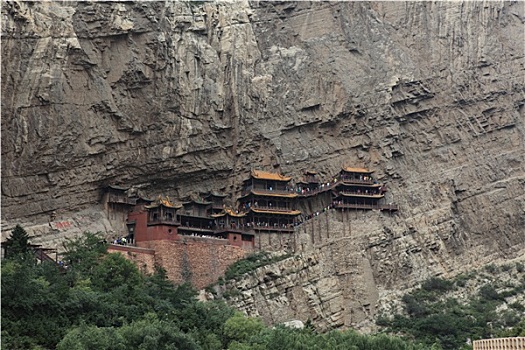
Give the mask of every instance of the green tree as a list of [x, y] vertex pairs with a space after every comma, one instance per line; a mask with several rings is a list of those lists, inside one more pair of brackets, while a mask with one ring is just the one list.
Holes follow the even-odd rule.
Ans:
[[136, 321], [118, 328], [114, 327], [101, 327], [82, 325], [69, 331], [66, 335], [57, 345], [57, 350], [125, 350], [129, 349], [152, 350], [164, 349], [169, 350], [200, 350], [199, 346], [192, 338], [185, 334], [181, 333], [174, 323], [160, 320], [153, 314], [148, 314], [145, 319]]
[[29, 242], [29, 236], [25, 230], [21, 226], [17, 224], [13, 230], [11, 231], [11, 235], [5, 240], [4, 244], [6, 248], [6, 252], [5, 256], [9, 259], [26, 258], [31, 252]]
[[64, 242], [63, 245], [65, 249], [64, 259], [69, 269], [75, 271], [76, 273], [89, 275], [97, 265], [102, 256], [107, 253], [107, 244], [100, 233], [85, 232], [83, 235], [74, 239], [69, 239]]
[[116, 329], [111, 327], [103, 328], [82, 324], [80, 327], [70, 330], [58, 344], [56, 348], [58, 350], [88, 350], [92, 349], [103, 350], [127, 350], [126, 343], [122, 336]]
[[242, 313], [236, 312], [233, 316], [226, 320], [224, 327], [224, 334], [228, 343], [234, 341], [240, 342], [241, 343], [247, 341], [251, 337], [259, 333], [265, 327], [261, 320], [256, 318], [250, 317], [245, 317]]
[[110, 253], [105, 256], [98, 264], [93, 267], [92, 272], [92, 278], [91, 278], [93, 287], [103, 292], [107, 292], [118, 287], [127, 286], [131, 288], [140, 286], [142, 282], [142, 277], [136, 265], [132, 262], [123, 257], [121, 253]]

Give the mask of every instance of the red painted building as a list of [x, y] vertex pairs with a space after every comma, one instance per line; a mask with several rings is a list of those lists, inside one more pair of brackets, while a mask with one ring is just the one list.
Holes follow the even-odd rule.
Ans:
[[174, 240], [178, 239], [178, 228], [180, 225], [180, 221], [178, 221], [177, 210], [183, 207], [172, 204], [167, 197], [164, 199], [160, 196], [155, 202], [140, 198], [128, 215], [127, 223], [129, 236], [133, 242], [138, 243], [146, 241], [159, 240]]

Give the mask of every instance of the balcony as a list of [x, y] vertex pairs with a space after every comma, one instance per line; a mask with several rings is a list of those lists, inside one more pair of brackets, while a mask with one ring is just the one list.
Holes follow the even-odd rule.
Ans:
[[337, 180], [340, 181], [341, 181], [347, 184], [365, 184], [372, 185], [377, 183], [375, 180], [371, 179], [367, 179], [367, 180], [351, 177], [346, 176], [342, 176]]
[[379, 193], [375, 193], [363, 191], [358, 192], [356, 191], [339, 191], [339, 194], [349, 197], [352, 196], [358, 197], [373, 198], [383, 198], [384, 196], [384, 194], [377, 192]]
[[267, 233], [271, 232], [292, 233], [294, 232], [294, 226], [290, 227], [288, 226], [284, 227], [280, 226], [253, 226], [250, 230], [256, 233], [266, 232]]
[[261, 194], [276, 195], [283, 195], [298, 194], [292, 188], [288, 189], [270, 189], [263, 187], [254, 187], [251, 186], [244, 188], [241, 194], [241, 198], [249, 194], [253, 191]]
[[342, 203], [334, 203], [333, 206], [337, 209], [358, 209], [371, 210], [394, 211], [398, 211], [399, 209], [397, 205], [393, 204], [364, 204]]

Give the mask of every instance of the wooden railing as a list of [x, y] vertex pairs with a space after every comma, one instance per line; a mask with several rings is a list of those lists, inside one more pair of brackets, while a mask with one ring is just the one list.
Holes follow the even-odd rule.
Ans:
[[250, 227], [250, 231], [257, 232], [280, 232], [293, 233], [294, 231], [294, 227], [270, 226], [252, 226], [254, 227]]
[[255, 206], [255, 205], [250, 208], [258, 210], [264, 210], [280, 212], [289, 212], [293, 210], [293, 209], [288, 208], [284, 207], [270, 206], [261, 206], [259, 205]]
[[525, 349], [525, 337], [509, 337], [507, 338], [501, 338], [487, 339], [477, 340], [473, 341], [473, 350], [521, 350]]
[[381, 193], [363, 192], [364, 191], [359, 192], [355, 191], [340, 191], [339, 193], [346, 195], [350, 195], [365, 196], [371, 196], [369, 197], [378, 196], [385, 196]]
[[372, 209], [381, 210], [396, 211], [398, 210], [398, 206], [394, 204], [377, 204], [373, 205], [369, 204], [365, 204], [343, 203], [334, 203], [334, 207], [338, 209], [361, 209], [374, 210]]
[[251, 186], [249, 187], [244, 189], [242, 192], [241, 196], [244, 196], [250, 193], [252, 190], [258, 192], [268, 194], [279, 194], [286, 195], [293, 194], [297, 194], [297, 192], [292, 189], [286, 190], [280, 190], [272, 189], [272, 190], [265, 188], [256, 188], [258, 187], [252, 188]]
[[366, 180], [357, 178], [341, 176], [338, 180], [346, 183], [365, 184], [374, 184], [375, 182], [375, 180]]

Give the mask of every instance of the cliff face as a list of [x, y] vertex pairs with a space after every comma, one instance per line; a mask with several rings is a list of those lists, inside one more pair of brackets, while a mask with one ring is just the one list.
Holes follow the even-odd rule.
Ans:
[[[97, 208], [102, 186], [109, 184], [141, 185], [148, 194], [165, 193], [174, 197], [214, 189], [234, 194], [252, 166], [269, 169], [278, 164], [286, 175], [299, 176], [305, 168], [315, 169], [327, 177], [336, 173], [342, 164], [370, 167], [389, 188], [388, 200], [400, 204], [402, 210], [392, 219], [366, 213], [367, 223], [354, 228], [368, 243], [361, 247], [376, 291], [434, 274], [491, 259], [518, 256], [525, 248], [525, 169], [524, 4], [519, 2], [208, 2], [35, 3], [13, 1], [2, 5], [2, 222], [7, 228], [18, 221], [40, 226], [54, 210], [64, 217], [81, 209]], [[344, 230], [330, 237], [346, 237]]]

